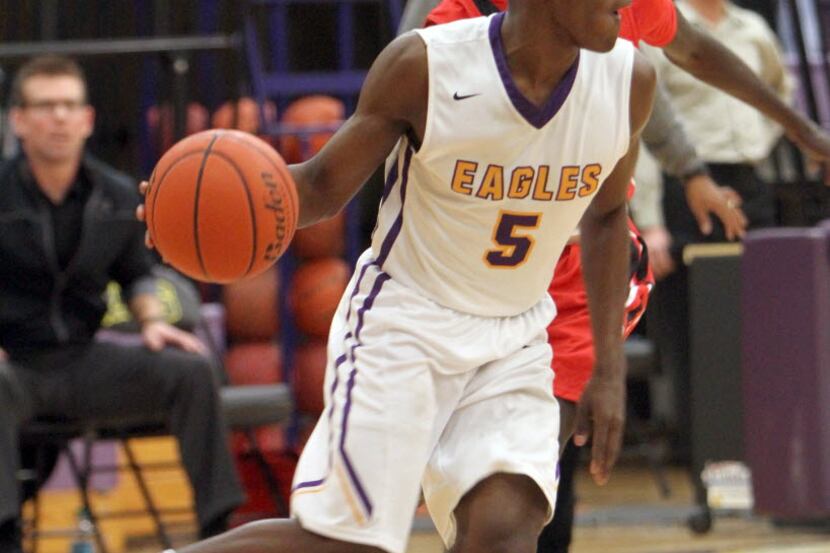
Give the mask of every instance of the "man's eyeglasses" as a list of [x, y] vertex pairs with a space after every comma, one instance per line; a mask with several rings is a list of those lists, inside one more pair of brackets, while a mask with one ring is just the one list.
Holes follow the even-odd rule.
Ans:
[[85, 107], [88, 104], [82, 100], [41, 100], [43, 101], [25, 102], [22, 105], [23, 108], [39, 114], [50, 114], [54, 113], [60, 108], [69, 113], [76, 113]]

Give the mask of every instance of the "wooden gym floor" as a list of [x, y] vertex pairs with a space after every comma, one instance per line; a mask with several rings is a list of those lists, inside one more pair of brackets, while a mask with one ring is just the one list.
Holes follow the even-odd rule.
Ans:
[[[599, 488], [592, 483], [584, 470], [580, 472], [577, 485], [579, 500], [573, 553], [830, 553], [830, 523], [823, 532], [776, 528], [765, 520], [754, 518], [716, 517], [712, 531], [704, 536], [695, 536], [684, 526], [691, 504], [691, 490], [686, 472], [670, 468], [668, 478], [673, 494], [667, 499], [660, 498], [651, 473], [639, 466], [618, 467], [607, 487]], [[154, 541], [149, 521], [139, 518], [104, 522], [104, 530], [112, 553], [157, 553], [162, 548]], [[51, 491], [42, 495], [42, 529], [65, 528], [71, 525], [80, 500], [74, 491]], [[180, 470], [151, 474], [151, 489], [165, 507], [179, 507], [189, 505], [190, 493]], [[140, 507], [140, 503], [134, 483], [125, 474], [116, 488], [104, 493], [93, 493], [93, 500], [101, 511]], [[407, 553], [441, 553], [443, 549], [428, 520], [419, 518]], [[169, 438], [135, 441], [141, 459], [176, 459], [175, 445]], [[172, 531], [176, 545], [186, 544], [193, 539], [195, 529], [191, 515], [172, 517]], [[68, 540], [52, 538], [41, 542], [39, 553], [65, 553], [69, 548]]]

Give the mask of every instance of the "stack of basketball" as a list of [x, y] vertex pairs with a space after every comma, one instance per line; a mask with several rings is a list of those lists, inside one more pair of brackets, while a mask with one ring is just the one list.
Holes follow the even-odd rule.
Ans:
[[[259, 106], [248, 98], [222, 107], [213, 115], [212, 130], [196, 133], [172, 146], [159, 160], [149, 180], [145, 201], [145, 214], [149, 236], [162, 258], [187, 276], [212, 285], [225, 284], [218, 293], [225, 307], [229, 342], [226, 363], [230, 383], [237, 385], [265, 384], [283, 381], [285, 357], [293, 360], [290, 372], [298, 410], [311, 422], [323, 409], [323, 384], [326, 362], [326, 338], [335, 310], [348, 282], [349, 268], [345, 258], [346, 219], [344, 215], [297, 232], [298, 196], [286, 162], [298, 164], [321, 149], [345, 115], [342, 103], [331, 98], [316, 96], [300, 99], [286, 109], [282, 122], [291, 132], [270, 143], [279, 147], [286, 161], [255, 135], [262, 119]], [[267, 456], [281, 457], [287, 450], [281, 427], [258, 429], [257, 440]], [[246, 458], [246, 441], [237, 436], [235, 446], [241, 462]], [[274, 264], [287, 250], [289, 244], [294, 244], [286, 264]], [[276, 108], [266, 106], [266, 121], [276, 118]], [[280, 321], [281, 307], [286, 306], [291, 319]], [[289, 339], [280, 342], [281, 327], [298, 330], [282, 334]], [[308, 430], [300, 428], [300, 443]], [[281, 293], [279, 275], [285, 277]], [[233, 126], [237, 130], [221, 130]]]
[[[293, 243], [293, 253], [298, 263], [289, 287], [288, 304], [295, 325], [300, 334], [294, 353], [293, 384], [298, 409], [304, 413], [317, 416], [323, 409], [323, 383], [326, 360], [326, 339], [331, 321], [341, 296], [346, 287], [350, 271], [345, 261], [346, 219], [342, 212], [334, 218], [297, 231]], [[339, 100], [325, 96], [309, 96], [297, 100], [287, 108], [281, 120], [286, 126], [311, 129], [337, 125], [344, 119], [344, 106]], [[320, 132], [288, 134], [280, 139], [280, 151], [288, 163], [299, 163], [309, 158], [321, 149], [332, 135], [330, 129]]]
[[[229, 380], [234, 385], [251, 385], [284, 382], [284, 369], [283, 348], [280, 341], [280, 282], [278, 266], [272, 265], [263, 273], [221, 286], [221, 300], [226, 310], [226, 325], [229, 347], [224, 361]], [[248, 500], [235, 514], [240, 521], [274, 514], [285, 516], [273, 502], [255, 459], [251, 456], [250, 445], [245, 436], [237, 433], [233, 436], [233, 448]], [[264, 105], [261, 118], [259, 105], [252, 98], [241, 98], [235, 102], [226, 102], [215, 111], [211, 120], [211, 128], [236, 129], [258, 136], [270, 144], [275, 144], [269, 137], [259, 134], [261, 119], [268, 123], [276, 120], [276, 106], [270, 102]], [[255, 438], [284, 494], [289, 494], [294, 465], [294, 455], [289, 449], [282, 425], [271, 425], [255, 429]]]
[[[296, 264], [296, 270], [281, 291], [276, 265], [257, 277], [237, 281], [224, 287], [221, 297], [226, 309], [230, 348], [225, 362], [233, 384], [255, 384], [283, 380], [283, 350], [288, 347], [293, 351], [292, 382], [297, 408], [303, 413], [316, 417], [323, 409], [323, 383], [326, 359], [326, 339], [330, 323], [349, 277], [349, 267], [345, 260], [346, 216], [342, 213], [332, 219], [298, 231], [294, 237], [292, 251]], [[344, 105], [338, 100], [324, 96], [308, 96], [300, 99], [288, 106], [281, 118], [282, 123], [297, 132], [282, 135], [275, 143], [287, 163], [300, 163], [318, 152], [333, 134], [333, 128], [344, 119]], [[227, 102], [214, 113], [211, 125], [215, 128], [236, 128], [255, 135], [259, 131], [260, 117], [259, 107], [252, 99], [242, 98], [234, 105]], [[280, 344], [277, 340], [280, 333], [279, 309], [281, 293], [285, 293], [292, 323], [299, 333], [296, 343]], [[261, 438], [270, 442], [277, 442], [278, 429], [260, 430]], [[276, 120], [276, 108], [270, 104], [265, 106], [264, 118], [267, 123]]]

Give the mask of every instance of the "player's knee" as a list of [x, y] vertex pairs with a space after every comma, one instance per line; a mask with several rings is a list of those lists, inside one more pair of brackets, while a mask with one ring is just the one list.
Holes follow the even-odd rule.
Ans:
[[457, 547], [453, 548], [453, 553], [535, 553], [537, 546], [538, 536], [542, 529], [542, 525], [529, 524], [525, 521], [517, 526], [511, 524], [517, 521], [499, 519], [498, 517], [483, 522], [488, 523], [458, 536]]
[[549, 507], [547, 500], [535, 482], [527, 476], [500, 474], [489, 477], [478, 485], [464, 497], [456, 510], [456, 519], [458, 527], [457, 547], [453, 549], [454, 553], [482, 552], [489, 553], [535, 553], [538, 537], [544, 525]]

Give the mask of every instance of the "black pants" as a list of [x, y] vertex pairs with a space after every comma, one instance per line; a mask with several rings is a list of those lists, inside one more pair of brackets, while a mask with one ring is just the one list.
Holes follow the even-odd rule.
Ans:
[[559, 486], [557, 494], [554, 518], [543, 530], [538, 540], [537, 553], [567, 553], [571, 542], [574, 519], [575, 505], [574, 479], [579, 459], [580, 448], [575, 447], [572, 438], [566, 445], [559, 462], [560, 472]]
[[193, 488], [198, 522], [202, 528], [241, 504], [244, 498], [228, 448], [228, 436], [218, 402], [217, 381], [212, 363], [204, 357], [170, 348], [156, 353], [144, 348], [96, 342], [85, 346], [75, 346], [40, 354], [14, 358], [11, 362], [0, 362], [0, 524], [19, 517], [20, 507], [19, 483], [15, 480], [19, 460], [18, 429], [22, 423], [35, 417], [58, 417], [75, 420], [166, 415], [172, 433], [178, 440], [182, 461]]
[[[694, 218], [688, 208], [682, 186], [677, 180], [667, 177], [665, 182], [663, 204], [666, 226], [672, 236], [672, 255], [675, 262], [676, 270], [658, 283], [655, 287], [649, 309], [650, 324], [649, 331], [658, 347], [662, 367], [671, 377], [675, 410], [675, 426], [677, 431], [673, 433], [673, 449], [678, 461], [686, 462], [690, 460], [689, 426], [691, 418], [690, 393], [688, 295], [688, 272], [682, 261], [683, 248], [689, 244], [708, 242], [726, 242], [725, 233], [718, 220], [713, 217], [713, 231], [710, 236], [702, 236]], [[748, 218], [750, 229], [772, 226], [776, 223], [774, 197], [771, 187], [758, 178], [752, 166], [739, 164], [709, 164], [713, 178], [718, 184], [733, 187], [743, 200], [742, 208]]]

